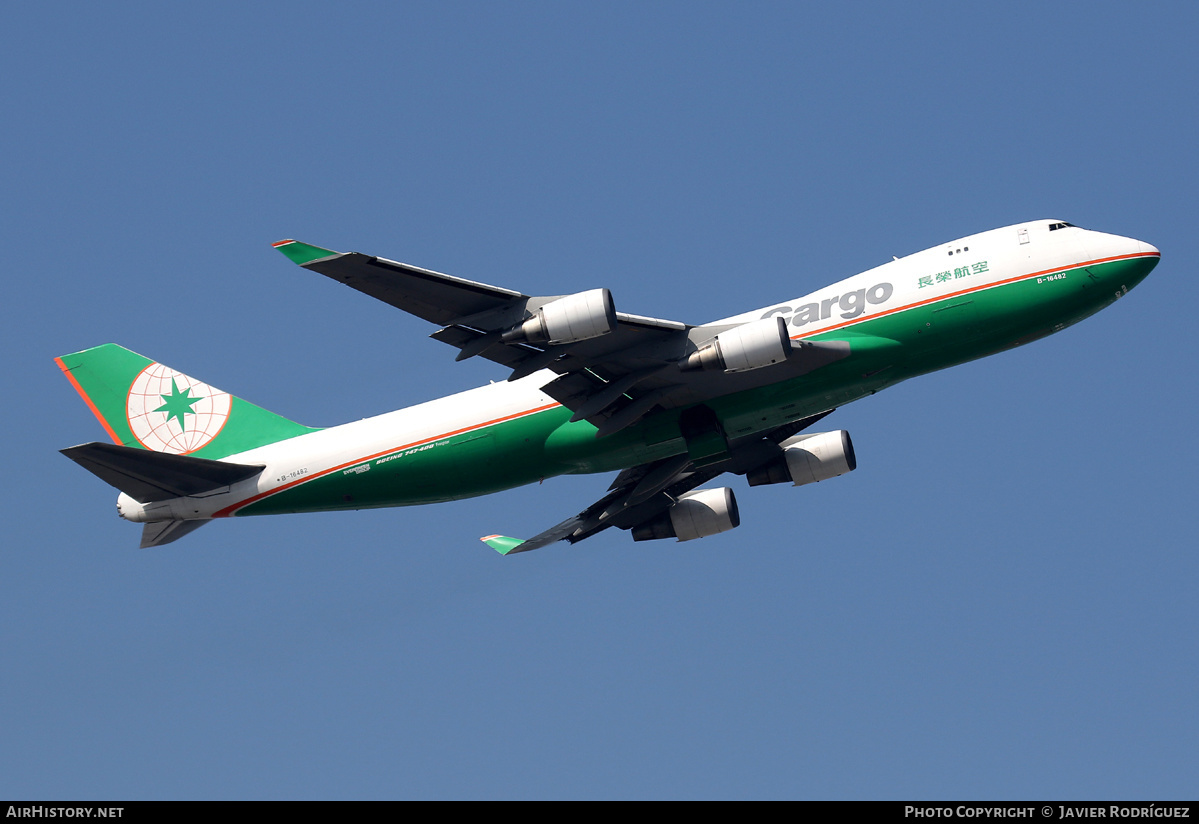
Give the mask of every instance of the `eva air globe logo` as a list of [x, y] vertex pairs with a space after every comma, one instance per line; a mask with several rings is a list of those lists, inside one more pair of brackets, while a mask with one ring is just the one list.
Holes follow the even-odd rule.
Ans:
[[143, 446], [153, 451], [177, 454], [194, 452], [207, 444], [218, 434], [228, 418], [231, 405], [231, 396], [159, 363], [154, 363], [141, 372], [132, 383], [127, 398], [127, 418], [132, 433]]

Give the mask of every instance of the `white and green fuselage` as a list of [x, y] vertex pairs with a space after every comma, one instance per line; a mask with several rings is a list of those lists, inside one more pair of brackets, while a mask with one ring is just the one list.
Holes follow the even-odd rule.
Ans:
[[[117, 443], [264, 468], [259, 474], [204, 493], [140, 502], [124, 492], [118, 501], [121, 516], [139, 522], [194, 520], [233, 516], [413, 505], [478, 496], [563, 474], [614, 471], [687, 452], [688, 445], [678, 423], [684, 408], [657, 409], [614, 434], [596, 438], [597, 428], [586, 420], [571, 422], [572, 412], [541, 390], [556, 374], [544, 370], [364, 420], [324, 429], [302, 427], [230, 396], [208, 410], [200, 396], [212, 388], [167, 369], [135, 405], [129, 372], [151, 375], [166, 368], [110, 345], [60, 358], [59, 363]], [[994, 353], [1051, 334], [1104, 308], [1139, 283], [1158, 264], [1159, 250], [1141, 241], [1082, 229], [1054, 221], [1039, 221], [981, 233], [895, 260], [802, 297], [705, 325], [719, 329], [780, 315], [793, 341], [847, 343], [849, 355], [805, 374], [706, 399], [729, 439], [752, 435], [841, 406], [909, 378]], [[171, 427], [197, 429], [206, 420], [210, 430], [170, 446]], [[129, 362], [108, 367], [108, 361], [125, 357]]]

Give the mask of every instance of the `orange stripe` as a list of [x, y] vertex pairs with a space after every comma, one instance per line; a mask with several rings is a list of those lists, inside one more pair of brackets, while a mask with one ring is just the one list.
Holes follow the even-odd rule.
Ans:
[[929, 304], [972, 293], [1056, 272], [1079, 269], [1098, 264], [1120, 260], [1144, 257], [1160, 257], [1160, 254], [1146, 253], [1136, 253], [1093, 260], [1061, 267], [1056, 267], [981, 285], [941, 295], [874, 314], [856, 318], [791, 337], [792, 340], [797, 340], [898, 313]]
[[88, 407], [101, 424], [113, 442], [118, 445], [122, 445], [122, 442], [114, 430], [107, 421], [62, 360], [57, 356], [54, 360], [77, 392], [82, 398]]
[[291, 488], [326, 476], [348, 467], [379, 458], [434, 441], [497, 424], [550, 409], [561, 405], [557, 402], [448, 432], [389, 449], [335, 466], [317, 473], [300, 478], [276, 488], [255, 495], [241, 502], [229, 506], [215, 513], [212, 517], [227, 517], [237, 510], [260, 500]]

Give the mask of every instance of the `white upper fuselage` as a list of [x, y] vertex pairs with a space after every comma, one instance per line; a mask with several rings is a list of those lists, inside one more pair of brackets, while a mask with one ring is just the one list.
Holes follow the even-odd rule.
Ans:
[[[1042, 220], [983, 232], [918, 252], [886, 263], [796, 299], [713, 322], [710, 326], [745, 323], [774, 313], [787, 317], [793, 337], [804, 337], [846, 326], [864, 319], [902, 310], [965, 290], [972, 291], [996, 286], [1029, 274], [1132, 254], [1157, 253], [1156, 248], [1135, 239], [1068, 226], [1053, 230], [1048, 227], [1064, 223], [1056, 220]], [[892, 289], [886, 298], [874, 304], [869, 290], [879, 284], [891, 284]], [[859, 312], [853, 296], [865, 289], [864, 311]], [[802, 308], [816, 306], [819, 317], [809, 319], [801, 313]], [[969, 268], [969, 275], [958, 275], [959, 270]]]

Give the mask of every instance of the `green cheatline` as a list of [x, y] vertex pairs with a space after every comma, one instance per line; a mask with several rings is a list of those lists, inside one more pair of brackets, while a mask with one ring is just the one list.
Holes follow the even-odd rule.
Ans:
[[153, 411], [159, 412], [166, 411], [168, 420], [175, 418], [180, 426], [181, 431], [185, 431], [184, 414], [196, 414], [191, 407], [203, 398], [197, 397], [190, 397], [191, 387], [180, 392], [175, 379], [172, 377], [172, 391], [170, 395], [163, 394], [159, 396], [165, 401], [163, 405]]
[[502, 555], [507, 554], [525, 542], [524, 540], [498, 535], [493, 535], [479, 539]]

